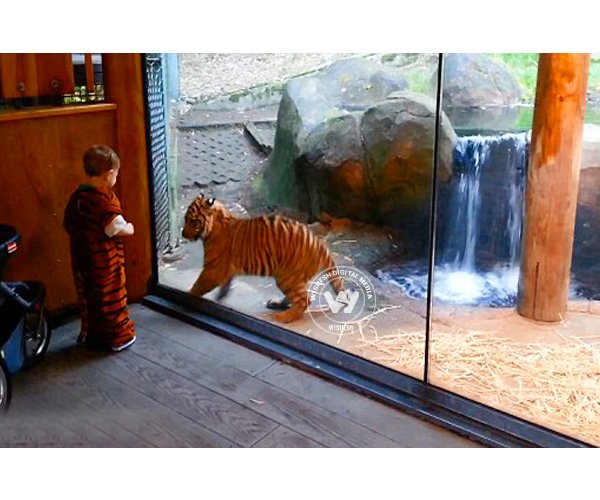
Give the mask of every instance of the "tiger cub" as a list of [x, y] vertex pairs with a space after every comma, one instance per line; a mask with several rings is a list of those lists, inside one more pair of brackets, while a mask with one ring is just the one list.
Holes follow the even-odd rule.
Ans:
[[[284, 300], [269, 303], [268, 307], [288, 310], [272, 314], [272, 318], [283, 323], [289, 323], [300, 318], [309, 305], [308, 283], [319, 271], [336, 267], [327, 246], [311, 232], [307, 226], [299, 222], [277, 215], [243, 219], [235, 217], [220, 203], [200, 195], [187, 208], [182, 236], [191, 241], [204, 240], [204, 268], [189, 292], [199, 297], [221, 285], [220, 299], [227, 294], [231, 280], [236, 275], [254, 275], [274, 277], [279, 288], [285, 295]], [[331, 283], [338, 294], [343, 288], [343, 281], [337, 276]]]

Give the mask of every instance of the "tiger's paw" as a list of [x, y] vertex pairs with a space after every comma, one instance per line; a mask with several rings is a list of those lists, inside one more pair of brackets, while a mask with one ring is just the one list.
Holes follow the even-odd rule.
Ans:
[[268, 300], [266, 304], [266, 308], [273, 310], [278, 310], [283, 311], [289, 309], [291, 306], [291, 304], [287, 298], [288, 297], [282, 297], [284, 298], [278, 300], [272, 299]]
[[283, 312], [275, 313], [271, 314], [271, 318], [276, 321], [282, 323], [290, 323], [297, 320], [301, 318], [303, 314], [303, 311], [293, 310], [295, 309], [291, 309]]

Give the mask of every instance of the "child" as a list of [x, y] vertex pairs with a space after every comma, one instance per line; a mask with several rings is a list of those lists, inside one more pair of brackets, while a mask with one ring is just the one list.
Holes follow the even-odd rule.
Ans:
[[134, 235], [134, 227], [123, 218], [119, 200], [112, 190], [119, 172], [120, 161], [116, 153], [108, 146], [96, 145], [87, 150], [83, 158], [84, 169], [88, 177], [88, 183], [80, 186], [71, 196], [65, 211], [63, 224], [70, 238], [72, 266], [81, 316], [81, 331], [77, 341], [96, 348], [121, 352], [136, 341], [134, 325], [128, 316], [122, 236]]

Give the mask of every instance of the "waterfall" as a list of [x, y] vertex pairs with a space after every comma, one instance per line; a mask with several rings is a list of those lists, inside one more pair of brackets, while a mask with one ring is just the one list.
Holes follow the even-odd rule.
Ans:
[[522, 230], [523, 224], [525, 205], [525, 191], [527, 176], [528, 150], [527, 149], [528, 144], [526, 138], [515, 138], [518, 142], [516, 148], [510, 151], [507, 161], [510, 165], [512, 161], [515, 166], [513, 182], [510, 184], [509, 211], [507, 225], [510, 253], [509, 265], [513, 268], [519, 264], [520, 256]]
[[475, 253], [479, 224], [479, 210], [481, 202], [480, 185], [481, 168], [489, 151], [489, 147], [486, 141], [480, 136], [461, 138], [455, 149], [455, 176], [453, 180], [454, 186], [450, 193], [447, 211], [450, 215], [446, 232], [445, 242], [442, 246], [439, 253], [442, 257], [442, 262], [455, 268], [470, 271], [475, 271]]
[[[460, 138], [454, 153], [454, 178], [446, 189], [447, 193], [438, 208], [442, 238], [438, 246], [438, 257], [436, 264], [467, 272], [477, 272], [501, 263], [511, 267], [518, 265], [523, 218], [527, 160], [527, 134], [505, 134], [493, 137], [469, 136]], [[484, 261], [478, 263], [478, 256]]]
[[[454, 152], [453, 178], [448, 185], [440, 185], [440, 195], [437, 208], [438, 220], [436, 258], [434, 274], [434, 296], [436, 300], [464, 304], [492, 306], [513, 306], [516, 299], [524, 208], [524, 199], [528, 153], [528, 138], [526, 133], [508, 133], [497, 136], [466, 136], [459, 139]], [[414, 263], [379, 271], [379, 277], [398, 286], [410, 296], [417, 298], [425, 298], [427, 294], [427, 264], [422, 262]]]

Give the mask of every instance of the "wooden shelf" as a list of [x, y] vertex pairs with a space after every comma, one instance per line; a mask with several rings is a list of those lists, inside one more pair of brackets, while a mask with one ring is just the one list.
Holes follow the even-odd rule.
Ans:
[[0, 122], [4, 122], [22, 120], [63, 116], [114, 111], [117, 109], [117, 105], [113, 103], [102, 103], [98, 104], [90, 104], [49, 107], [38, 107], [25, 110], [0, 112]]

